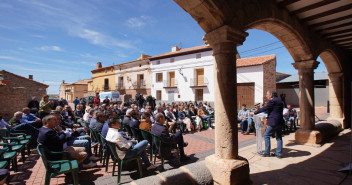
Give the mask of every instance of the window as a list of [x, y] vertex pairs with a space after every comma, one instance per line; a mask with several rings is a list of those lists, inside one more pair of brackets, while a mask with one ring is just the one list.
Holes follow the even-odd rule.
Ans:
[[156, 93], [156, 100], [161, 100], [162, 98], [161, 90], [157, 90]]
[[196, 101], [203, 101], [203, 89], [196, 89], [195, 98]]
[[103, 89], [105, 90], [109, 90], [109, 79], [104, 79], [104, 84]]
[[160, 64], [160, 60], [158, 61], [156, 61], [156, 65], [159, 65]]
[[163, 80], [163, 73], [156, 73], [156, 82], [162, 82]]
[[174, 58], [170, 58], [170, 63], [173, 63], [174, 62]]
[[202, 58], [201, 57], [201, 53], [197, 53], [199, 54], [196, 54], [196, 59]]

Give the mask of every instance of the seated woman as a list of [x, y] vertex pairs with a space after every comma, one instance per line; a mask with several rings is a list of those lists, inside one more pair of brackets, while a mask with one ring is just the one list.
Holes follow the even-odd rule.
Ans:
[[[115, 143], [121, 148], [132, 149], [136, 150], [139, 155], [141, 156], [143, 161], [146, 166], [148, 171], [151, 170], [155, 169], [156, 167], [150, 163], [146, 152], [146, 148], [148, 144], [148, 143], [147, 139], [142, 141], [137, 144], [134, 140], [129, 140], [123, 137], [123, 136], [119, 131], [120, 125], [121, 125], [118, 119], [114, 118], [110, 118], [108, 121], [109, 129], [105, 140]], [[120, 159], [127, 159], [134, 156], [134, 152], [130, 151], [127, 151], [127, 152], [116, 149], [116, 151]]]
[[181, 106], [183, 105], [179, 106], [178, 117], [186, 126], [187, 131], [191, 131], [191, 120], [187, 117], [186, 116], [187, 113], [183, 110], [183, 106]]
[[151, 122], [150, 115], [151, 117], [150, 113], [146, 112], [143, 112], [141, 119], [141, 122], [139, 126], [139, 129], [149, 131], [150, 133], [152, 125], [152, 120]]

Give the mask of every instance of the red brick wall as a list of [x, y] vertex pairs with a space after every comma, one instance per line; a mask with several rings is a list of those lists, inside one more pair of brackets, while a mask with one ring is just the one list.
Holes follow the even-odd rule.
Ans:
[[5, 120], [8, 121], [9, 117], [10, 119], [16, 111], [22, 111], [22, 108], [26, 107], [33, 96], [37, 97], [38, 101], [46, 94], [46, 86], [42, 84], [32, 81], [4, 71], [0, 71], [4, 80], [10, 80], [10, 86], [0, 87], [0, 110], [4, 115]]

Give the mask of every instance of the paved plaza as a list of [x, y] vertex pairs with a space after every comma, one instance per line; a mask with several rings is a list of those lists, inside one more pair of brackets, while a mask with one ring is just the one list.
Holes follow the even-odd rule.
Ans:
[[[340, 133], [341, 134], [320, 147], [297, 145], [293, 142], [294, 138], [294, 134], [287, 135], [283, 136], [284, 144], [283, 152], [284, 158], [280, 159], [273, 157], [268, 157], [264, 158], [255, 154], [256, 148], [254, 134], [246, 135], [238, 134], [239, 144], [239, 155], [249, 160], [251, 179], [255, 184], [337, 184], [344, 178], [345, 174], [337, 171], [346, 165], [350, 158], [349, 144], [352, 132], [348, 129]], [[23, 163], [19, 161], [19, 172], [15, 173], [11, 171], [11, 184], [21, 185], [19, 184], [35, 185], [44, 184], [45, 170], [44, 166], [40, 157], [36, 150], [32, 150], [32, 155]], [[214, 153], [214, 144], [215, 130], [207, 130], [205, 131], [185, 134], [184, 139], [190, 144], [185, 149], [185, 153], [191, 157], [191, 160], [181, 164], [183, 165], [204, 160], [208, 156]], [[105, 173], [105, 169], [98, 161], [98, 166], [95, 168], [84, 170], [79, 173], [80, 184], [117, 184], [117, 176], [112, 176], [112, 163], [110, 159], [108, 173]], [[122, 183], [128, 183], [139, 178], [137, 170], [127, 168], [122, 173]], [[65, 179], [65, 175], [61, 175], [51, 179], [51, 184], [67, 184], [70, 180]], [[177, 160], [166, 161], [165, 170], [169, 170], [180, 167]], [[148, 172], [144, 170], [144, 176], [155, 175], [163, 171], [159, 166], [157, 170], [153, 172]], [[317, 110], [319, 118], [323, 118], [327, 116], [323, 110]], [[350, 175], [343, 184], [352, 184], [352, 178]], [[272, 148], [276, 149], [276, 141], [272, 138]], [[157, 160], [155, 164], [160, 165], [160, 160]]]

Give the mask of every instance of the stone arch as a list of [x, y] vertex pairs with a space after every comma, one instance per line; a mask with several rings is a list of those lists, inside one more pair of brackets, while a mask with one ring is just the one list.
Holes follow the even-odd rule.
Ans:
[[334, 52], [329, 49], [327, 49], [322, 52], [319, 55], [326, 67], [329, 74], [329, 91], [330, 113], [330, 118], [333, 119], [338, 119], [343, 118], [344, 115], [343, 110], [344, 110], [343, 105], [343, 101], [344, 103], [342, 84], [343, 84], [342, 77], [342, 69], [341, 64]]
[[245, 30], [252, 29], [258, 29], [270, 33], [276, 37], [277, 39], [281, 41], [291, 55], [295, 62], [310, 60], [314, 57], [313, 56], [309, 46], [307, 43], [297, 31], [288, 24], [284, 22], [277, 19], [267, 18], [266, 19], [262, 19], [248, 24], [244, 27]]
[[324, 63], [326, 67], [328, 72], [331, 73], [338, 73], [342, 72], [342, 68], [340, 64], [340, 62], [338, 58], [335, 54], [334, 52], [329, 49], [327, 49], [320, 53], [320, 57]]

